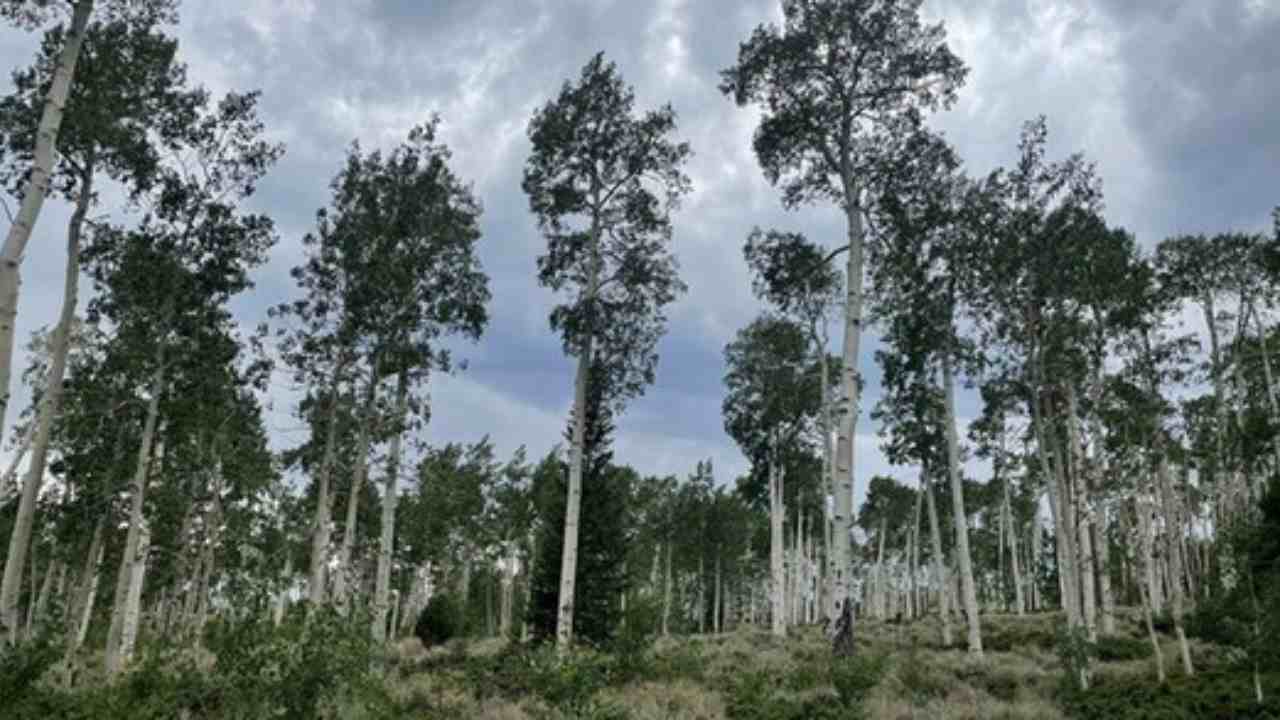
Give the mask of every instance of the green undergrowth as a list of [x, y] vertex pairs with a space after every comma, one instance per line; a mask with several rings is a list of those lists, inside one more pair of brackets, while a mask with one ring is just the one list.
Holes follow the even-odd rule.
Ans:
[[[492, 640], [455, 639], [426, 649], [410, 637], [385, 650], [365, 641], [367, 624], [358, 618], [292, 616], [280, 629], [263, 623], [212, 625], [199, 652], [153, 643], [143, 648], [131, 671], [112, 684], [90, 678], [69, 689], [60, 686], [58, 645], [36, 646], [0, 659], [0, 685], [6, 718], [106, 718], [290, 718], [379, 719], [600, 720], [789, 720], [841, 718], [896, 720], [900, 718], [1051, 720], [1058, 718], [1280, 718], [1275, 702], [1254, 703], [1251, 676], [1230, 651], [1199, 640], [1192, 646], [1200, 673], [1194, 679], [1178, 676], [1176, 644], [1162, 637], [1170, 681], [1162, 687], [1155, 682], [1151, 644], [1134, 620], [1124, 618], [1119, 633], [1077, 648], [1089, 661], [1092, 689], [1076, 691], [1064, 669], [1062, 616], [1049, 614], [1025, 617], [984, 616], [985, 657], [974, 658], [963, 647], [944, 647], [936, 619], [904, 624], [859, 622], [854, 657], [836, 660], [818, 628], [794, 628], [785, 640], [747, 627], [722, 635], [657, 639], [625, 635], [607, 648], [580, 647], [561, 654], [551, 647]], [[1280, 696], [1280, 679], [1273, 675], [1263, 680], [1268, 697]]]

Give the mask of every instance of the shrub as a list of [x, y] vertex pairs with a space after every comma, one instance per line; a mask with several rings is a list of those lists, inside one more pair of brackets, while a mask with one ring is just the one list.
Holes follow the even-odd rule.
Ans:
[[1069, 716], [1084, 718], [1107, 718], [1117, 720], [1273, 720], [1280, 717], [1280, 701], [1276, 694], [1277, 678], [1263, 679], [1268, 688], [1267, 702], [1259, 704], [1255, 702], [1249, 673], [1210, 671], [1192, 677], [1172, 676], [1165, 685], [1159, 685], [1150, 676], [1099, 676], [1091, 690], [1065, 689], [1058, 699]]
[[831, 668], [832, 682], [842, 705], [855, 712], [859, 712], [871, 691], [877, 686], [886, 671], [887, 663], [884, 656], [865, 653], [834, 660]]
[[1101, 661], [1113, 662], [1148, 659], [1154, 653], [1149, 638], [1139, 638], [1120, 636], [1100, 636], [1095, 646], [1096, 657]]
[[442, 644], [454, 638], [462, 635], [465, 630], [465, 615], [459, 603], [450, 594], [439, 594], [432, 597], [421, 612], [415, 624], [415, 634], [425, 647]]

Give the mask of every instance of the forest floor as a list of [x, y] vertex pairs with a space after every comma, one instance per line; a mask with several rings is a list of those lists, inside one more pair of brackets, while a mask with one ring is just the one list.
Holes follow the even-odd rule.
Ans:
[[[1263, 678], [1269, 701], [1260, 707], [1253, 699], [1252, 678], [1230, 654], [1210, 644], [1192, 640], [1196, 677], [1184, 676], [1173, 637], [1161, 636], [1168, 684], [1157, 684], [1151, 643], [1131, 616], [1120, 619], [1117, 636], [1101, 642], [1092, 666], [1092, 688], [1084, 694], [1071, 688], [1058, 653], [1060, 614], [1019, 616], [983, 614], [984, 658], [972, 659], [961, 645], [943, 649], [937, 620], [903, 624], [863, 621], [856, 626], [857, 658], [835, 665], [819, 628], [795, 627], [784, 641], [748, 627], [724, 634], [662, 639], [651, 648], [619, 656], [582, 652], [558, 662], [550, 651], [519, 650], [498, 641], [458, 643], [424, 652], [414, 639], [400, 645], [389, 692], [406, 717], [517, 720], [525, 718], [662, 719], [820, 720], [824, 718], [866, 718], [876, 720], [991, 718], [1049, 720], [1060, 718], [1150, 718], [1155, 719], [1280, 718], [1280, 675]], [[957, 643], [963, 643], [964, 627], [954, 627]]]

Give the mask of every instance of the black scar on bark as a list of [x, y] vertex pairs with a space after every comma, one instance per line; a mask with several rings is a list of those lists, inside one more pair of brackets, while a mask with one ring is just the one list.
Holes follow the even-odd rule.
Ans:
[[854, 652], [852, 602], [846, 601], [837, 622], [833, 639], [833, 655], [837, 657], [847, 657], [852, 656]]

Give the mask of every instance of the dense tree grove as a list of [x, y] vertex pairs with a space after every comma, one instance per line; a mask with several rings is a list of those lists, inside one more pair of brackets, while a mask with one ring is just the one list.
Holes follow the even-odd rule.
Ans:
[[[485, 335], [494, 288], [480, 261], [482, 204], [440, 136], [440, 118], [425, 117], [388, 150], [351, 142], [310, 232], [292, 239], [245, 202], [284, 154], [260, 117], [260, 93], [242, 88], [217, 97], [190, 81], [173, 33], [175, 2], [0, 0], [0, 16], [44, 38], [0, 104], [0, 185], [16, 202], [0, 260], [0, 426], [14, 451], [0, 482], [0, 534], [7, 542], [0, 593], [0, 689], [54, 675], [63, 689], [120, 683], [176, 645], [283, 671], [289, 660], [233, 655], [256, 634], [307, 648], [381, 649], [416, 633], [427, 642], [455, 634], [555, 646], [558, 658], [584, 646], [625, 656], [653, 637], [763, 628], [779, 639], [821, 626], [833, 659], [858, 655], [859, 622], [926, 623], [941, 646], [975, 661], [992, 651], [991, 617], [1054, 614], [1071, 693], [1097, 691], [1096, 660], [1134, 616], [1152, 653], [1151, 682], [1194, 677], [1216, 663], [1248, 679], [1251, 703], [1266, 704], [1280, 667], [1280, 207], [1271, 227], [1141, 239], [1106, 217], [1102, 179], [1085, 153], [1051, 157], [1048, 117], [1025, 122], [1012, 164], [975, 177], [928, 117], [954, 103], [970, 70], [949, 48], [944, 27], [921, 20], [921, 0], [781, 0], [781, 23], [756, 27], [720, 76], [720, 92], [759, 111], [753, 151], [786, 210], [834, 204], [847, 236], [829, 245], [794, 231], [762, 228], [724, 244], [725, 263], [744, 259], [763, 310], [724, 345], [722, 424], [750, 467], [735, 479], [700, 461], [685, 477], [644, 475], [613, 455], [628, 403], [654, 383], [669, 306], [684, 294], [673, 238], [680, 201], [694, 191], [671, 105], [642, 112], [617, 66], [598, 53], [531, 115], [522, 187], [546, 248], [529, 272], [556, 297], [548, 322], [576, 366], [563, 441], [543, 457], [500, 456], [490, 438], [432, 446], [420, 441], [426, 423], [447, 422], [452, 408], [431, 405], [432, 378], [466, 369], [454, 353]], [[45, 199], [69, 204], [64, 292], [58, 322], [29, 339], [29, 368], [11, 374], [21, 262]], [[231, 303], [253, 292], [252, 272], [284, 244], [299, 247], [291, 297], [249, 324], [237, 321]], [[299, 397], [293, 412], [304, 431], [287, 450], [272, 452], [264, 407], [284, 384]], [[859, 471], [854, 442], [865, 410], [895, 475]], [[864, 408], [862, 371], [876, 363], [881, 393]], [[6, 412], [16, 382], [30, 387], [31, 405]], [[95, 220], [109, 187], [128, 207]], [[844, 335], [833, 353], [832, 321]], [[963, 398], [979, 409], [962, 420]]]

